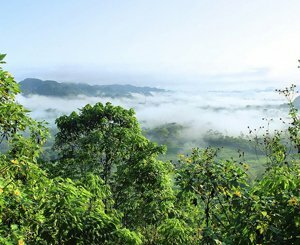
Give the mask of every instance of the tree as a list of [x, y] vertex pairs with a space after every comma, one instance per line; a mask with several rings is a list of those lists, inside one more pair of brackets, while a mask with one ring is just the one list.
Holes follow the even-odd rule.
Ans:
[[[0, 129], [1, 137], [0, 144], [6, 142], [9, 146], [6, 152], [0, 154], [0, 218], [1, 222], [0, 227], [0, 239], [1, 243], [8, 243], [11, 241], [22, 241], [30, 236], [30, 231], [35, 227], [38, 222], [40, 212], [34, 213], [34, 208], [36, 191], [45, 180], [43, 173], [36, 165], [36, 158], [39, 154], [46, 135], [44, 128], [41, 124], [34, 121], [26, 115], [27, 111], [20, 105], [15, 102], [15, 97], [19, 90], [18, 86], [11, 74], [5, 71], [0, 66]], [[3, 64], [5, 55], [0, 55], [0, 63]], [[25, 131], [30, 133], [28, 137], [23, 136]]]
[[177, 174], [176, 183], [179, 187], [178, 198], [178, 202], [183, 206], [182, 210], [186, 209], [188, 212], [192, 211], [198, 215], [192, 218], [184, 213], [180, 214], [187, 224], [195, 229], [193, 241], [196, 243], [200, 241], [205, 244], [213, 244], [217, 241], [221, 241], [229, 244], [234, 243], [236, 237], [242, 237], [238, 225], [245, 212], [241, 212], [241, 203], [247, 202], [248, 197], [247, 190], [247, 176], [242, 166], [239, 166], [234, 160], [227, 160], [217, 159], [217, 150], [210, 148], [201, 150], [195, 148], [189, 157], [181, 156], [179, 166], [181, 166]]
[[252, 218], [256, 223], [257, 233], [256, 240], [259, 244], [268, 242], [274, 244], [298, 244], [300, 240], [299, 234], [300, 226], [300, 158], [299, 160], [300, 139], [299, 135], [300, 123], [298, 111], [293, 104], [293, 100], [296, 92], [294, 84], [289, 87], [282, 90], [277, 90], [280, 94], [284, 95], [287, 100], [289, 108], [289, 116], [284, 122], [287, 127], [287, 131], [282, 131], [276, 130], [272, 133], [268, 131], [264, 134], [263, 140], [258, 142], [265, 152], [268, 160], [266, 170], [261, 180], [257, 181], [256, 185], [251, 190], [252, 195], [256, 197], [256, 209], [257, 213]]
[[[50, 179], [44, 171], [37, 165], [37, 160], [42, 150], [42, 145], [45, 141], [47, 133], [44, 126], [30, 118], [23, 106], [16, 103], [15, 97], [19, 90], [18, 86], [13, 77], [0, 67], [0, 129], [1, 137], [0, 146], [5, 140], [8, 145], [6, 152], [0, 153], [0, 244], [8, 244], [57, 244], [140, 244], [141, 240], [139, 235], [123, 227], [117, 211], [112, 209], [107, 212], [103, 200], [107, 200], [111, 195], [101, 179], [92, 175], [87, 176], [85, 184], [75, 183], [69, 179], [54, 178]], [[3, 63], [4, 55], [0, 55], [0, 63]]]
[[142, 134], [138, 123], [135, 117], [133, 109], [127, 110], [118, 106], [114, 106], [109, 103], [105, 105], [98, 103], [93, 106], [87, 105], [81, 109], [79, 113], [73, 112], [68, 116], [62, 116], [56, 120], [58, 131], [56, 136], [54, 149], [58, 151], [59, 156], [57, 160], [57, 175], [77, 179], [82, 177], [87, 173], [91, 172], [98, 175], [108, 184], [113, 181], [114, 174], [118, 166], [129, 164], [163, 152], [163, 148], [147, 140]]
[[[149, 231], [157, 232], [157, 227], [162, 221], [168, 217], [168, 213], [171, 211], [174, 199], [171, 180], [172, 167], [170, 163], [158, 161], [156, 156], [164, 152], [164, 147], [158, 146], [144, 137], [132, 109], [128, 110], [122, 108], [118, 106], [114, 106], [109, 103], [105, 105], [98, 103], [93, 106], [87, 105], [78, 112], [80, 113], [73, 112], [68, 116], [62, 116], [56, 120], [58, 131], [55, 141], [55, 148], [58, 152], [58, 157], [53, 166], [49, 171], [58, 176], [66, 177], [85, 182], [85, 177], [91, 173], [95, 174], [104, 180], [104, 183], [109, 186], [112, 192], [114, 203], [113, 207], [123, 213], [122, 222], [128, 228], [141, 232], [144, 236], [144, 240], [152, 240], [149, 237]], [[110, 207], [106, 202], [106, 208]]]
[[[218, 156], [218, 150], [210, 148], [202, 149], [195, 148], [190, 155], [179, 155], [179, 164], [174, 166], [157, 158], [164, 148], [151, 142], [143, 136], [133, 110], [128, 110], [109, 104], [87, 105], [77, 113], [75, 112], [57, 119], [58, 131], [54, 148], [58, 151], [58, 158], [53, 162], [44, 164], [39, 162], [47, 131], [43, 123], [37, 122], [28, 116], [28, 111], [14, 100], [19, 91], [18, 86], [11, 75], [0, 67], [0, 148], [4, 143], [8, 146], [0, 152], [0, 244], [174, 244], [299, 244], [300, 216], [300, 182], [299, 135], [300, 123], [298, 111], [293, 104], [294, 85], [279, 92], [287, 98], [289, 107], [289, 117], [286, 121], [286, 130], [266, 131], [262, 136], [254, 135], [253, 140], [265, 154], [267, 161], [265, 171], [260, 178], [250, 182], [244, 160], [222, 159]], [[0, 55], [0, 64], [3, 64], [4, 55]]]

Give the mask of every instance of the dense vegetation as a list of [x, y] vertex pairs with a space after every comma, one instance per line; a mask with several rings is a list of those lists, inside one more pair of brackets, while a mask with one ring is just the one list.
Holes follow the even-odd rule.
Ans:
[[58, 97], [69, 97], [81, 95], [89, 96], [104, 97], [131, 97], [131, 94], [134, 93], [141, 94], [147, 96], [151, 96], [153, 92], [165, 92], [165, 90], [156, 88], [146, 87], [138, 87], [131, 85], [117, 85], [119, 84], [111, 85], [92, 85], [76, 83], [60, 83], [56, 81], [48, 80], [44, 81], [39, 79], [31, 78], [27, 78], [19, 83], [23, 95], [38, 95]]
[[[266, 132], [261, 138], [256, 135], [251, 136], [252, 142], [257, 145], [267, 160], [267, 165], [261, 177], [251, 181], [247, 170], [248, 166], [241, 153], [241, 159], [219, 157], [218, 149], [210, 148], [194, 148], [189, 155], [179, 155], [177, 163], [159, 160], [158, 156], [165, 151], [165, 147], [157, 145], [144, 136], [133, 111], [107, 104], [87, 105], [79, 111], [56, 119], [58, 129], [53, 150], [55, 158], [49, 161], [42, 157], [42, 148], [47, 136], [47, 130], [44, 125], [31, 119], [23, 106], [16, 103], [15, 96], [20, 92], [17, 84], [9, 73], [0, 68], [0, 120], [1, 146], [5, 141], [7, 147], [0, 154], [0, 244], [200, 244], [300, 244], [300, 168], [299, 163], [300, 142], [299, 131], [300, 123], [297, 110], [293, 105], [291, 95], [296, 87], [280, 91], [288, 100], [290, 108], [287, 131]], [[157, 136], [165, 134], [171, 139], [176, 136], [177, 127], [172, 135], [163, 128], [157, 129]], [[1, 54], [0, 59], [2, 64], [5, 56]], [[177, 125], [168, 125], [167, 129], [173, 128]], [[224, 144], [231, 140], [225, 137]]]

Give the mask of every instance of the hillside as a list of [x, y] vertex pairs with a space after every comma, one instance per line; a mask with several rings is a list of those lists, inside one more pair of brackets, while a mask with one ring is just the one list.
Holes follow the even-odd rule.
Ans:
[[34, 78], [28, 78], [18, 83], [19, 84], [23, 95], [30, 95], [34, 94], [38, 95], [58, 97], [71, 97], [80, 95], [100, 97], [113, 97], [111, 98], [120, 97], [131, 97], [133, 93], [139, 94], [147, 96], [152, 96], [152, 93], [159, 92], [164, 92], [167, 90], [149, 87], [139, 87], [131, 85], [120, 85], [116, 84], [110, 85], [93, 85], [77, 83], [61, 83], [56, 81], [50, 80], [42, 80]]
[[296, 108], [299, 109], [300, 109], [300, 96], [297, 96], [293, 102]]

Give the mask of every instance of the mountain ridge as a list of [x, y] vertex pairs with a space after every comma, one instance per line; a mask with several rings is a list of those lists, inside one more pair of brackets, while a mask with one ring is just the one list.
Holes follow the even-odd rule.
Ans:
[[35, 78], [27, 78], [19, 82], [20, 87], [23, 95], [27, 96], [36, 94], [39, 95], [55, 97], [72, 97], [80, 95], [92, 96], [99, 97], [110, 97], [114, 98], [119, 97], [131, 97], [134, 93], [143, 95], [148, 96], [152, 96], [152, 93], [157, 93], [166, 92], [166, 90], [153, 87], [141, 87], [128, 84], [122, 85], [118, 84], [106, 85], [93, 85], [81, 83], [65, 83], [52, 80], [43, 80]]

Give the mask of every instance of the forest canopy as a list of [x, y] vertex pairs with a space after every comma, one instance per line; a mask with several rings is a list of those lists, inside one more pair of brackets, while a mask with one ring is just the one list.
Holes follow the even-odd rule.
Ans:
[[[209, 147], [191, 149], [190, 154], [177, 156], [177, 161], [160, 160], [159, 155], [165, 152], [165, 147], [154, 142], [145, 137], [133, 110], [127, 110], [109, 103], [103, 104], [87, 105], [78, 111], [57, 118], [56, 122], [58, 130], [53, 148], [55, 158], [49, 159], [43, 157], [43, 146], [48, 136], [47, 124], [31, 119], [26, 109], [16, 102], [16, 96], [20, 91], [18, 84], [10, 73], [0, 67], [0, 244], [201, 244], [300, 244], [300, 139], [299, 135], [300, 123], [298, 112], [293, 103], [293, 96], [296, 91], [296, 86], [277, 91], [287, 98], [289, 109], [289, 121], [285, 122], [286, 130], [267, 131], [261, 136], [251, 132], [249, 145], [256, 145], [267, 161], [262, 175], [253, 180], [247, 170], [249, 166], [242, 153], [239, 159], [219, 157], [219, 149]], [[172, 140], [178, 129], [176, 126], [174, 136], [168, 128], [159, 128], [154, 133], [161, 137], [164, 133]], [[5, 55], [0, 55], [0, 64], [4, 63]], [[162, 137], [159, 143], [165, 143]], [[168, 125], [169, 129], [175, 125]]]

